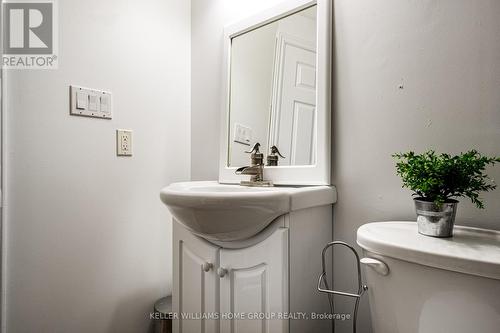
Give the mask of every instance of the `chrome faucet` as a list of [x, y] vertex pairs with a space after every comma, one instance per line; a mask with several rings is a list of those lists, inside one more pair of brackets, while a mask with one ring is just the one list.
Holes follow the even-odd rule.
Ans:
[[264, 180], [263, 176], [264, 170], [264, 156], [259, 150], [261, 144], [257, 142], [250, 151], [245, 151], [245, 153], [251, 154], [251, 164], [252, 165], [238, 168], [235, 173], [239, 175], [250, 175], [251, 177], [249, 181], [241, 181], [240, 185], [244, 186], [257, 187], [269, 187], [273, 186], [272, 181]]

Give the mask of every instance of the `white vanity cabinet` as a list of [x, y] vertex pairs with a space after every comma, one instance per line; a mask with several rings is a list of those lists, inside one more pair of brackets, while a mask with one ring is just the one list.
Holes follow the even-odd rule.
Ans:
[[[173, 269], [174, 273], [173, 284], [173, 308], [174, 312], [180, 315], [193, 315], [212, 314], [219, 311], [219, 294], [218, 296], [219, 277], [214, 273], [219, 265], [219, 258], [220, 248], [194, 235], [188, 231], [181, 225], [174, 221], [173, 245], [174, 265]], [[201, 319], [195, 318], [185, 319], [180, 318], [173, 321], [173, 328], [174, 332], [189, 332], [212, 333], [219, 332], [218, 321], [211, 319]]]
[[[298, 320], [277, 317], [300, 312], [305, 314], [329, 312], [328, 299], [316, 290], [318, 276], [321, 272], [321, 251], [324, 245], [332, 240], [331, 205], [292, 211], [280, 217], [259, 234], [248, 240], [215, 244], [194, 235], [181, 224], [174, 220], [174, 269], [173, 312], [179, 315], [173, 326], [175, 333], [259, 333], [320, 332], [329, 330], [330, 321]], [[194, 316], [192, 320], [182, 316]]]
[[[220, 308], [221, 314], [242, 314], [267, 314], [288, 312], [288, 229], [281, 227], [265, 240], [251, 247], [240, 249], [221, 249], [220, 254], [220, 266], [228, 272], [220, 281]], [[252, 332], [256, 333], [273, 332], [280, 333], [288, 332], [288, 322], [283, 320], [264, 320], [267, 319], [258, 317], [246, 320], [235, 319], [231, 320], [221, 320], [221, 333], [240, 332]]]

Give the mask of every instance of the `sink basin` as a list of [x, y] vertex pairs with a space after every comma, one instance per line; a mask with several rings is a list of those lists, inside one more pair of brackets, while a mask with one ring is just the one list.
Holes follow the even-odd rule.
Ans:
[[333, 187], [323, 186], [299, 187], [246, 187], [238, 185], [226, 185], [215, 182], [187, 182], [183, 183], [175, 183], [163, 189], [160, 195], [161, 199], [168, 207], [174, 218], [195, 234], [208, 240], [223, 241], [232, 241], [246, 239], [256, 235], [278, 217], [293, 211], [318, 206], [333, 204], [336, 200], [336, 192]]

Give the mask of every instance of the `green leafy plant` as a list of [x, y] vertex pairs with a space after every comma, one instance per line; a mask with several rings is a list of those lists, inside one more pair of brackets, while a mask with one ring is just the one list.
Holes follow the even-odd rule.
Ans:
[[500, 162], [500, 157], [489, 157], [481, 155], [478, 151], [474, 150], [454, 156], [447, 154], [437, 154], [432, 150], [421, 154], [416, 154], [412, 152], [394, 154], [393, 156], [397, 162], [396, 165], [397, 174], [402, 178], [403, 186], [413, 191], [415, 196], [421, 197], [428, 201], [432, 201], [439, 205], [443, 204], [453, 198], [462, 197], [467, 197], [479, 208], [484, 208], [483, 200], [478, 196], [480, 192], [495, 190], [496, 185], [484, 172], [485, 168], [490, 165]]

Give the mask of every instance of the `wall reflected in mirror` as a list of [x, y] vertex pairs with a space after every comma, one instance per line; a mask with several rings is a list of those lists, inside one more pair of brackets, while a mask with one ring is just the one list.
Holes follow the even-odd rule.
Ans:
[[272, 146], [277, 146], [284, 158], [279, 161], [279, 166], [315, 165], [316, 155], [316, 48], [317, 30], [316, 17], [317, 6], [313, 6], [232, 38], [231, 43], [229, 113], [228, 166], [244, 166], [249, 164], [250, 156], [246, 153], [256, 141], [261, 144], [261, 152], [268, 155]]

